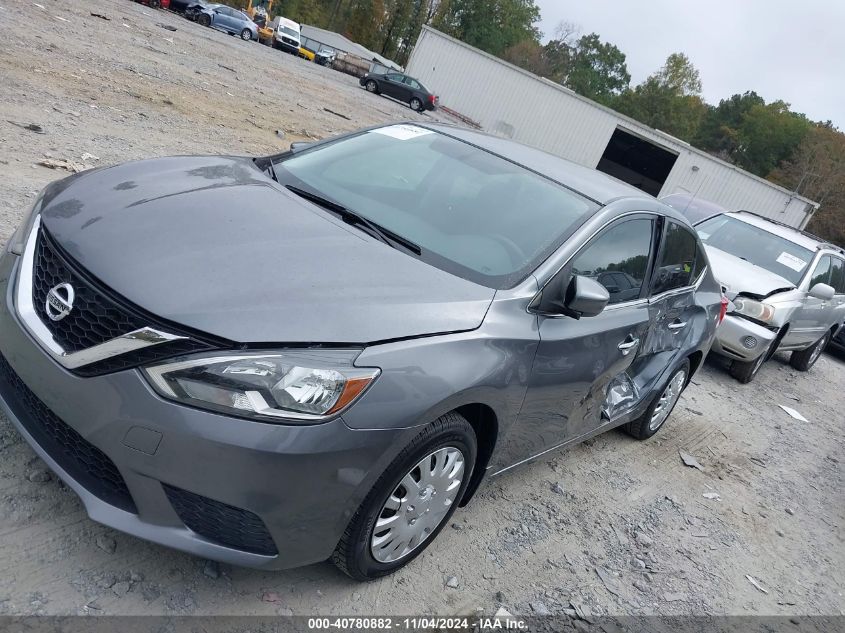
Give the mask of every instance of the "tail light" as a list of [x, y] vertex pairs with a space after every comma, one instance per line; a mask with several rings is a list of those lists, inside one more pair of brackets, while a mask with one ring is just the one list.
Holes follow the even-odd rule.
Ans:
[[435, 104], [437, 99], [438, 98], [434, 95], [429, 95], [428, 98], [430, 102], [430, 103]]
[[721, 296], [720, 308], [717, 323], [717, 325], [721, 324], [725, 317], [727, 312], [729, 302], [726, 296], [723, 293]]

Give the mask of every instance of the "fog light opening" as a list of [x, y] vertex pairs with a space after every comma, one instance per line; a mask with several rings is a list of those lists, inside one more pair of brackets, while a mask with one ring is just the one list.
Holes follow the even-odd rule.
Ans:
[[745, 348], [750, 349], [754, 349], [758, 344], [758, 340], [754, 337], [749, 335], [744, 337], [741, 342]]

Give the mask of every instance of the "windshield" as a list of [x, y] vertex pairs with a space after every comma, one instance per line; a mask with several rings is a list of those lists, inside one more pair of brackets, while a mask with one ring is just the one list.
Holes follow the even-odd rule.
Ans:
[[721, 215], [696, 225], [701, 240], [706, 244], [747, 261], [784, 278], [797, 286], [801, 279], [808, 264], [813, 260], [814, 252], [760, 228], [726, 215]]
[[305, 150], [275, 165], [276, 176], [282, 184], [294, 184], [320, 194], [421, 247], [420, 259], [447, 271], [493, 288], [510, 288], [526, 276], [598, 208], [596, 204], [562, 186], [495, 155], [445, 135], [412, 125], [396, 125], [366, 132], [311, 150]]
[[289, 27], [285, 26], [280, 26], [279, 29], [282, 33], [290, 36], [297, 39], [299, 38], [299, 32]]

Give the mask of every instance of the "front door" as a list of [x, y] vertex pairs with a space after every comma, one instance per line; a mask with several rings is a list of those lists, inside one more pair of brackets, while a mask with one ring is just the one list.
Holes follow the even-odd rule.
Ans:
[[578, 320], [568, 317], [539, 316], [539, 343], [525, 399], [516, 427], [509, 437], [506, 462], [513, 463], [529, 458], [553, 447], [585, 435], [608, 423], [609, 411], [618, 401], [630, 398], [633, 381], [627, 371], [639, 356], [651, 326], [648, 302], [645, 295], [653, 251], [656, 215], [640, 214], [624, 218], [611, 225], [586, 244], [558, 274], [568, 279], [577, 274], [590, 277], [602, 283], [611, 283], [612, 277], [604, 273], [619, 270], [638, 290], [636, 295], [614, 291], [605, 310], [595, 317], [585, 317]]
[[832, 260], [829, 255], [823, 255], [818, 261], [810, 274], [809, 283], [806, 288], [807, 293], [802, 306], [798, 309], [793, 317], [790, 329], [784, 340], [784, 345], [800, 347], [806, 347], [819, 340], [830, 327], [833, 322], [834, 301], [818, 299], [809, 295], [809, 290], [819, 283], [831, 285]]
[[404, 76], [397, 73], [390, 73], [385, 76], [385, 80], [383, 83], [382, 91], [392, 97], [403, 100], [406, 100], [407, 87], [403, 82]]

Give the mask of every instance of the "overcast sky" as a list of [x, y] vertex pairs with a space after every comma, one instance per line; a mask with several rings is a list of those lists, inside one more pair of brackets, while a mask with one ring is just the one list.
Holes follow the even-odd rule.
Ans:
[[581, 34], [598, 33], [602, 40], [615, 44], [625, 53], [633, 84], [638, 83], [661, 66], [671, 52], [685, 52], [700, 72], [704, 99], [713, 104], [736, 93], [754, 90], [768, 101], [780, 99], [792, 104], [792, 109], [804, 113], [813, 120], [829, 120], [845, 131], [845, 0], [535, 0], [542, 12], [541, 30], [545, 41], [552, 36], [558, 23], [562, 20], [577, 23]]

